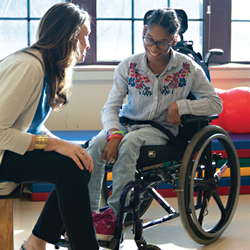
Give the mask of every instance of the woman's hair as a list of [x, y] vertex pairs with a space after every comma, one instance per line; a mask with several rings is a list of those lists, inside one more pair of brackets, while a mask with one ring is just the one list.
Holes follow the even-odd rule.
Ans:
[[177, 34], [180, 28], [180, 24], [176, 13], [174, 9], [170, 8], [166, 9], [161, 8], [156, 10], [148, 17], [148, 19], [147, 24], [149, 28], [154, 25], [158, 25], [166, 29], [167, 29], [169, 34], [173, 35]]
[[67, 103], [67, 99], [71, 90], [71, 79], [73, 66], [76, 62], [77, 58], [80, 58], [80, 42], [77, 40], [82, 26], [86, 21], [90, 21], [90, 17], [87, 12], [79, 9], [76, 5], [66, 2], [68, 3], [61, 3], [53, 5], [43, 16], [40, 21], [37, 32], [37, 42], [31, 47], [34, 47], [41, 50], [45, 64], [45, 67], [48, 74], [50, 87], [50, 104], [53, 109], [59, 108]]

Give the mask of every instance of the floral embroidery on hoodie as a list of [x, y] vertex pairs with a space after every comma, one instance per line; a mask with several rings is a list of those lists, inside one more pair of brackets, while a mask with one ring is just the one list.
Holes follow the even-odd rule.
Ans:
[[174, 92], [174, 89], [177, 89], [178, 87], [182, 87], [186, 86], [186, 77], [187, 79], [189, 72], [190, 74], [190, 64], [186, 63], [183, 63], [183, 69], [182, 69], [178, 72], [177, 72], [172, 75], [168, 75], [164, 78], [164, 82], [168, 83], [167, 84], [166, 86], [165, 84], [161, 90], [160, 88], [161, 94], [169, 94]]
[[151, 83], [151, 81], [148, 76], [144, 76], [140, 73], [139, 73], [137, 68], [136, 70], [136, 63], [130, 63], [130, 73], [129, 71], [130, 76], [128, 84], [132, 87], [134, 87], [139, 90], [139, 94], [143, 94], [145, 96], [151, 96], [152, 94], [150, 87], [149, 87], [145, 85]]

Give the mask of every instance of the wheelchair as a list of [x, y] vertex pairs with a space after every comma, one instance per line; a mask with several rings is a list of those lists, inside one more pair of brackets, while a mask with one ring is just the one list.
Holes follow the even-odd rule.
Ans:
[[[218, 118], [218, 115], [208, 116], [198, 116], [200, 117], [186, 115], [181, 117], [184, 127], [180, 127], [178, 136], [163, 146], [142, 146], [136, 168], [135, 181], [126, 185], [122, 192], [120, 200], [120, 208], [117, 220], [117, 228], [113, 239], [109, 243], [101, 242], [99, 243], [109, 249], [118, 250], [123, 239], [123, 230], [122, 226], [123, 222], [124, 214], [126, 214], [124, 225], [126, 226], [133, 223], [133, 232], [135, 242], [139, 250], [143, 249], [161, 249], [156, 246], [147, 244], [143, 236], [143, 229], [165, 222], [174, 218], [179, 217], [186, 232], [196, 243], [204, 245], [211, 244], [219, 238], [231, 222], [237, 206], [240, 187], [240, 167], [237, 153], [228, 133], [218, 126], [209, 125], [212, 119]], [[219, 49], [213, 49], [209, 50], [203, 62], [200, 54], [193, 51], [192, 42], [183, 40], [183, 34], [187, 29], [187, 15], [183, 10], [177, 9], [176, 12], [181, 22], [181, 28], [179, 32], [180, 40], [174, 48], [174, 49], [191, 57], [202, 66], [209, 80], [210, 78], [208, 67], [210, 58], [214, 55], [222, 55], [223, 51]], [[172, 185], [173, 190], [177, 192], [178, 207], [179, 211], [175, 211], [157, 191], [158, 185], [163, 182]], [[166, 216], [143, 224], [141, 218], [152, 202], [154, 198], [167, 213]], [[221, 177], [225, 172], [230, 179], [227, 195], [220, 196], [219, 192]], [[107, 200], [110, 191], [112, 191], [112, 185], [107, 185], [107, 179], [105, 178], [103, 185], [104, 200]], [[216, 213], [209, 214], [209, 203], [216, 203], [217, 209]], [[213, 152], [212, 147], [213, 142], [220, 144], [221, 152]], [[130, 204], [125, 207], [125, 201], [127, 196], [131, 191]], [[153, 10], [149, 10], [144, 17], [144, 24], [146, 24], [149, 16]], [[106, 172], [112, 171], [112, 166], [106, 166]]]
[[[207, 245], [212, 243], [220, 237], [229, 225], [234, 215], [238, 202], [240, 187], [240, 166], [238, 156], [235, 148], [227, 132], [218, 126], [210, 125], [210, 121], [219, 117], [217, 115], [207, 116], [198, 116], [187, 115], [180, 117], [184, 126], [179, 128], [179, 132], [176, 137], [171, 136], [170, 140], [167, 145], [157, 146], [142, 146], [137, 163], [135, 177], [135, 181], [126, 185], [123, 190], [120, 199], [120, 206], [115, 234], [110, 242], [99, 242], [99, 245], [109, 249], [118, 250], [124, 238], [123, 229], [123, 224], [126, 226], [132, 223], [133, 227], [134, 240], [139, 250], [150, 250], [161, 249], [158, 247], [147, 243], [143, 236], [143, 230], [178, 217], [180, 217], [181, 222], [186, 232], [192, 240], [201, 245]], [[208, 52], [203, 62], [201, 56], [193, 51], [192, 46], [192, 42], [185, 42], [183, 39], [183, 34], [187, 29], [187, 14], [182, 10], [176, 10], [177, 14], [181, 21], [181, 28], [179, 34], [181, 39], [174, 48], [182, 53], [188, 54], [202, 66], [208, 77], [210, 79], [208, 68], [209, 59], [214, 55], [222, 55], [223, 51], [219, 49], [213, 49]], [[173, 191], [177, 192], [178, 210], [180, 211], [175, 211], [173, 207], [156, 191], [160, 183], [172, 184]], [[151, 204], [154, 199], [166, 212], [166, 216], [157, 219], [146, 223], [141, 219]], [[105, 177], [103, 184], [103, 196], [102, 198], [105, 203], [112, 188]], [[221, 182], [225, 173], [228, 178], [227, 192], [226, 195], [220, 195]], [[217, 143], [221, 149], [215, 151], [211, 148], [213, 143]], [[143, 24], [147, 23], [147, 18], [153, 10], [149, 10], [145, 15]], [[210, 204], [216, 205], [216, 210], [210, 213], [209, 208]], [[129, 205], [125, 205], [126, 196], [130, 194], [130, 200]], [[112, 171], [112, 166], [106, 166], [106, 174]], [[99, 210], [103, 211], [108, 207], [104, 207]]]
[[[117, 220], [117, 228], [113, 239], [109, 243], [100, 241], [100, 245], [111, 249], [118, 250], [120, 244], [123, 240], [123, 230], [122, 226], [124, 213], [128, 213], [125, 220], [125, 226], [133, 222], [133, 228], [134, 238], [139, 250], [144, 249], [152, 250], [161, 248], [147, 244], [142, 235], [144, 229], [154, 226], [180, 216], [183, 227], [192, 240], [199, 244], [205, 245], [210, 244], [217, 240], [227, 228], [231, 221], [237, 206], [240, 186], [240, 169], [238, 156], [234, 146], [227, 132], [217, 126], [208, 124], [215, 117], [182, 117], [184, 127], [179, 134], [183, 133], [188, 125], [195, 126], [200, 126], [199, 131], [194, 134], [183, 151], [178, 146], [171, 142], [163, 146], [142, 146], [140, 156], [137, 162], [137, 168], [135, 176], [135, 181], [126, 185], [122, 192], [120, 200], [120, 208]], [[173, 190], [177, 192], [178, 208], [178, 212], [173, 209], [157, 191], [157, 186], [163, 182], [173, 185]], [[167, 212], [166, 216], [143, 224], [141, 217], [148, 209], [153, 199]], [[230, 177], [228, 191], [227, 195], [220, 196], [219, 191], [221, 178], [226, 169]], [[215, 141], [221, 145], [223, 149], [219, 152], [213, 153], [211, 143]], [[217, 204], [216, 212], [209, 214], [209, 202]], [[125, 207], [125, 198], [133, 189], [129, 205]], [[111, 191], [113, 187], [107, 186], [105, 180], [103, 187]], [[185, 145], [187, 140], [180, 139]], [[112, 171], [108, 165], [107, 171]]]

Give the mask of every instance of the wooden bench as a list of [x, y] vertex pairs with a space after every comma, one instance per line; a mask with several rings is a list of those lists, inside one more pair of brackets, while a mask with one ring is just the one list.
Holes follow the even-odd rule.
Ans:
[[14, 246], [13, 241], [14, 241], [13, 236], [13, 199], [20, 198], [21, 194], [22, 186], [22, 184], [19, 184], [10, 194], [6, 195], [0, 195], [0, 245], [0, 249], [3, 250], [14, 250]]

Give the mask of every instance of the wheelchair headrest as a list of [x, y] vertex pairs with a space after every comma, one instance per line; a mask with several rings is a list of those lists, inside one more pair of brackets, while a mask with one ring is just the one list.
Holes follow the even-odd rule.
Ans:
[[[184, 34], [188, 27], [188, 20], [187, 15], [185, 11], [181, 9], [174, 9], [176, 13], [181, 26], [179, 31], [178, 33], [181, 37], [182, 35], [183, 34]], [[144, 16], [144, 25], [146, 25], [147, 24], [149, 20], [151, 15], [156, 9], [152, 9], [152, 10], [147, 11], [145, 15]], [[168, 9], [173, 9], [171, 8], [163, 8], [167, 10]]]

